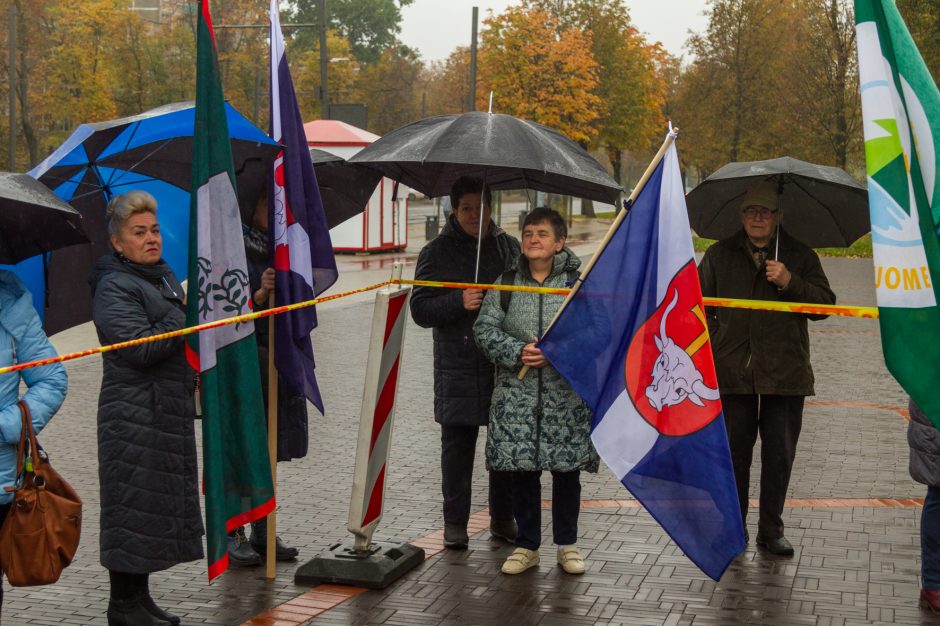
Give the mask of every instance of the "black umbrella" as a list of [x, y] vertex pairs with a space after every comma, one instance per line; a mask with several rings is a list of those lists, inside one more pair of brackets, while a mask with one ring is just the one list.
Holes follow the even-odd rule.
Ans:
[[472, 112], [459, 115], [446, 115], [423, 119], [400, 128], [382, 137], [349, 159], [349, 163], [365, 165], [430, 197], [447, 196], [455, 180], [463, 176], [481, 178], [490, 189], [531, 189], [617, 204], [622, 188], [595, 159], [577, 144], [553, 129], [508, 115], [482, 112]]
[[797, 239], [812, 247], [846, 247], [871, 230], [866, 187], [840, 168], [813, 164], [788, 157], [762, 161], [729, 163], [707, 178], [686, 196], [691, 228], [700, 236], [715, 239], [721, 239], [732, 235], [741, 228], [740, 206], [747, 189], [758, 182], [767, 181], [777, 184], [782, 221], [787, 231]]
[[0, 264], [14, 264], [25, 259], [57, 249], [77, 244], [87, 243], [88, 239], [82, 229], [80, 213], [59, 198], [43, 184], [26, 174], [0, 172]]
[[363, 211], [383, 175], [369, 168], [349, 163], [343, 158], [322, 150], [311, 148], [310, 152], [328, 224], [331, 229]]

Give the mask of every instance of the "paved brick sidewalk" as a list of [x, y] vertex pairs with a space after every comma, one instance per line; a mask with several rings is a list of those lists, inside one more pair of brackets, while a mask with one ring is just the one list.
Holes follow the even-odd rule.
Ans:
[[[798, 553], [791, 560], [778, 560], [748, 549], [719, 583], [712, 582], [691, 565], [643, 510], [633, 507], [586, 508], [582, 513], [579, 541], [590, 563], [589, 573], [579, 578], [566, 577], [554, 566], [551, 545], [545, 544], [541, 568], [512, 579], [497, 572], [509, 549], [479, 532], [465, 553], [441, 552], [386, 591], [362, 593], [319, 615], [312, 624], [483, 624], [512, 622], [516, 624], [793, 624], [934, 623], [916, 608], [919, 508], [915, 506], [810, 506], [804, 501], [784, 515]], [[790, 495], [802, 499], [922, 498], [925, 490], [908, 478], [903, 393], [886, 371], [881, 356], [877, 321], [853, 319], [830, 319], [810, 325], [818, 392], [808, 405]], [[319, 375], [328, 415], [311, 417], [311, 453], [302, 461], [279, 465], [279, 530], [287, 541], [301, 548], [303, 560], [347, 536], [345, 527], [371, 305], [360, 302], [321, 310], [321, 330], [314, 335]], [[92, 359], [69, 365], [71, 389], [65, 406], [41, 438], [57, 466], [87, 501], [82, 544], [75, 562], [55, 586], [6, 590], [2, 624], [103, 624], [108, 591], [107, 573], [98, 565], [98, 503], [95, 415], [101, 363]], [[432, 422], [431, 332], [408, 324], [385, 516], [375, 538], [416, 541], [441, 529], [438, 427]], [[184, 624], [239, 624], [310, 591], [291, 582], [296, 564], [279, 564], [277, 581], [263, 581], [261, 569], [232, 570], [208, 586], [203, 561], [152, 575], [152, 591], [159, 604], [184, 617]], [[872, 304], [871, 260], [825, 259], [825, 267], [843, 304]], [[599, 474], [584, 477], [584, 500], [625, 500], [630, 496], [604, 468]], [[485, 504], [483, 461], [478, 457], [474, 498], [479, 512]], [[548, 530], [550, 512], [542, 520]]]

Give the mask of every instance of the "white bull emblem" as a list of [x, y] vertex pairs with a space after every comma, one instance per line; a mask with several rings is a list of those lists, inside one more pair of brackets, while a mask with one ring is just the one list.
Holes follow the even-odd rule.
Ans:
[[703, 377], [687, 352], [676, 344], [666, 333], [666, 321], [669, 314], [678, 302], [678, 290], [674, 290], [674, 297], [667, 307], [661, 320], [659, 336], [654, 335], [654, 340], [660, 353], [655, 362], [651, 374], [652, 382], [646, 389], [646, 395], [650, 404], [657, 412], [666, 407], [678, 405], [687, 399], [699, 406], [705, 406], [703, 400], [719, 400], [719, 390], [708, 387], [703, 381]]

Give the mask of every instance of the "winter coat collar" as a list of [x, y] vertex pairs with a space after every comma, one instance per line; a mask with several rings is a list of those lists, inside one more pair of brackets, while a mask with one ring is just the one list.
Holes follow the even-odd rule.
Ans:
[[[547, 278], [545, 282], [560, 274], [565, 274], [579, 269], [581, 265], [581, 260], [566, 246], [554, 256], [553, 261], [552, 270]], [[534, 280], [530, 274], [528, 260], [524, 254], [520, 254], [517, 261], [517, 266], [521, 274], [528, 280]]]
[[96, 262], [88, 279], [93, 293], [100, 281], [109, 273], [114, 272], [136, 276], [156, 285], [166, 297], [182, 302], [183, 294], [176, 289], [170, 286], [171, 278], [176, 282], [171, 269], [163, 258], [153, 265], [142, 265], [131, 261], [120, 255], [114, 253], [100, 257]]

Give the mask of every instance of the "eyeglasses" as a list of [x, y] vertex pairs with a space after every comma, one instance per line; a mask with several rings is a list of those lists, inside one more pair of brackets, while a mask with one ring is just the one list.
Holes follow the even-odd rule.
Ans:
[[776, 209], [771, 210], [765, 207], [751, 206], [744, 209], [742, 212], [745, 217], [752, 219], [759, 216], [764, 219], [768, 219], [772, 215], [777, 213]]

